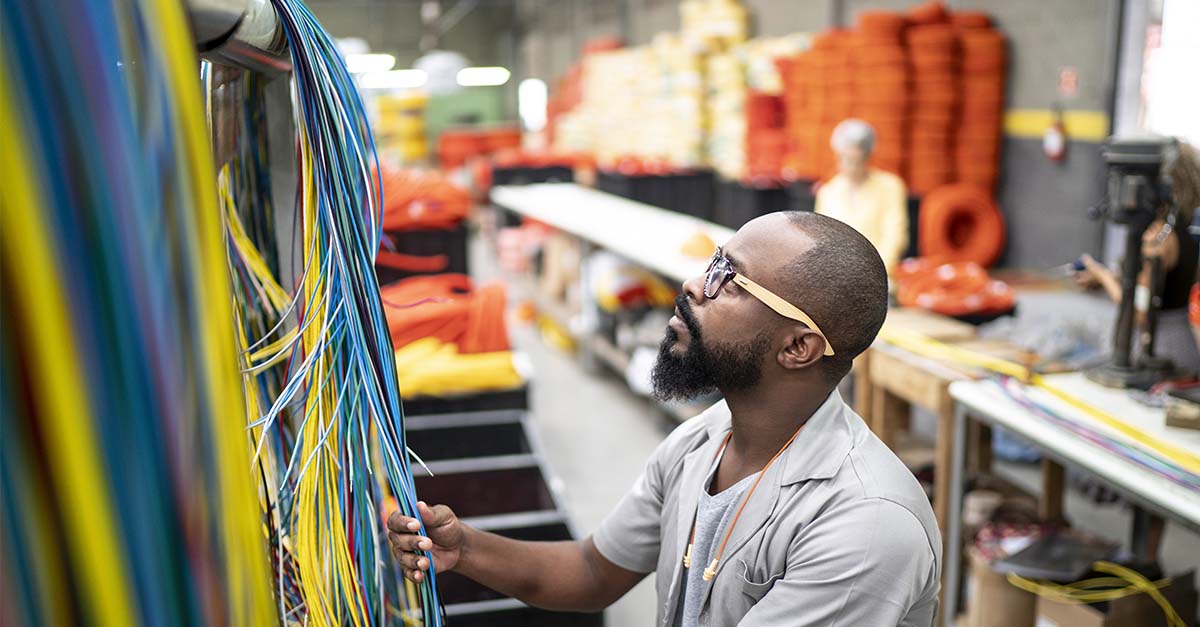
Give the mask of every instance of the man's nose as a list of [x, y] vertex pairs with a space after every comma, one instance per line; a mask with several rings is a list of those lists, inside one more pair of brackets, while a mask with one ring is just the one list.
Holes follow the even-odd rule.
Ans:
[[703, 276], [697, 276], [685, 281], [682, 285], [683, 293], [689, 297], [694, 302], [699, 303], [704, 300], [703, 286], [705, 280]]

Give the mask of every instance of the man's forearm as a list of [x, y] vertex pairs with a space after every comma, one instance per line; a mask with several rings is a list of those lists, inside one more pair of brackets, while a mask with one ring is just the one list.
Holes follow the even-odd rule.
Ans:
[[455, 571], [493, 589], [533, 606], [556, 610], [589, 611], [603, 608], [615, 599], [607, 599], [594, 568], [588, 562], [583, 544], [577, 541], [543, 542], [519, 541], [467, 527], [461, 556]]

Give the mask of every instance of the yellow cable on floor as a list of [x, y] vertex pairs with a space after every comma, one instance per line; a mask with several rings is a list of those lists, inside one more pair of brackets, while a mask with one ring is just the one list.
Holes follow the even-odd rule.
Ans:
[[[1010, 584], [1020, 589], [1042, 597], [1065, 603], [1083, 604], [1114, 600], [1138, 594], [1147, 594], [1159, 605], [1171, 627], [1186, 627], [1186, 624], [1160, 590], [1170, 583], [1169, 578], [1152, 582], [1139, 573], [1128, 568], [1111, 562], [1100, 561], [1093, 564], [1093, 570], [1114, 575], [1116, 577], [1096, 578], [1065, 585], [1048, 582], [1039, 582], [1009, 572], [1006, 577]], [[1089, 590], [1091, 588], [1116, 582], [1125, 586], [1109, 590]]]

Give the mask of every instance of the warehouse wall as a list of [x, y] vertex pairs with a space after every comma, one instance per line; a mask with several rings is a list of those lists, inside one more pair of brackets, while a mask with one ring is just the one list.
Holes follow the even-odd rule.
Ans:
[[[947, 0], [952, 9], [987, 11], [1010, 40], [1010, 71], [1006, 105], [1008, 112], [1000, 181], [996, 195], [1007, 220], [1009, 234], [1005, 265], [1033, 268], [1062, 264], [1083, 251], [1100, 253], [1103, 241], [1103, 225], [1086, 220], [1085, 210], [1103, 194], [1104, 167], [1100, 155], [1100, 142], [1109, 131], [1119, 40], [1119, 13], [1123, 2], [1145, 2], [1138, 0]], [[646, 44], [658, 31], [678, 31], [680, 21], [677, 0], [597, 0], [589, 10], [581, 0], [550, 2], [527, 0], [542, 7], [536, 19], [529, 24], [520, 46], [530, 76], [541, 77], [551, 83], [578, 58], [580, 46], [590, 37], [622, 33], [618, 3], [625, 2], [629, 12], [629, 43]], [[809, 0], [801, 3], [778, 0], [745, 0], [751, 14], [751, 33], [756, 36], [775, 36], [793, 32], [820, 30], [838, 23], [851, 24], [860, 9], [905, 10], [921, 0]], [[1055, 163], [1042, 155], [1040, 134], [1045, 130], [1047, 113], [1057, 100], [1060, 69], [1071, 66], [1078, 75], [1078, 94], [1060, 103], [1067, 112], [1068, 151], [1065, 160]]]
[[[335, 38], [356, 37], [366, 39], [372, 51], [396, 55], [396, 68], [408, 68], [422, 54], [419, 49], [422, 27], [419, 12], [419, 2], [390, 0], [316, 0], [308, 3], [317, 18]], [[514, 44], [512, 40], [513, 12], [508, 3], [483, 3], [476, 7], [449, 30], [440, 42], [440, 48], [460, 52], [474, 65], [512, 67], [516, 61]], [[502, 89], [503, 94], [497, 114], [504, 120], [516, 120], [516, 79]], [[450, 10], [447, 3], [443, 10]]]

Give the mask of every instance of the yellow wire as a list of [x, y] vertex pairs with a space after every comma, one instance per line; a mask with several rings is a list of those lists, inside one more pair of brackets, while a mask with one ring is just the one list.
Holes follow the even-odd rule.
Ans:
[[105, 469], [93, 430], [92, 409], [86, 379], [71, 349], [76, 343], [69, 318], [69, 300], [63, 286], [67, 284], [57, 261], [55, 245], [46, 222], [49, 211], [35, 182], [38, 176], [28, 158], [32, 150], [24, 131], [27, 127], [16, 110], [7, 75], [0, 80], [0, 123], [7, 131], [6, 147], [0, 152], [0, 168], [6, 175], [0, 212], [0, 237], [5, 265], [25, 269], [11, 274], [14, 293], [5, 295], [21, 313], [21, 319], [28, 328], [30, 393], [42, 415], [41, 427], [47, 439], [46, 454], [52, 458], [49, 468], [66, 531], [72, 566], [82, 584], [80, 592], [88, 614], [96, 624], [133, 625], [135, 615], [127, 567], [119, 550], [122, 545], [112, 510]]
[[[1116, 575], [1112, 578], [1097, 578], [1066, 585], [1031, 580], [1012, 573], [1008, 574], [1006, 578], [1013, 586], [1036, 595], [1062, 602], [1082, 604], [1110, 601], [1138, 594], [1147, 594], [1159, 605], [1171, 627], [1185, 627], [1185, 623], [1160, 590], [1171, 582], [1167, 579], [1152, 582], [1139, 573], [1123, 566], [1111, 562], [1099, 561], [1092, 565], [1096, 571]], [[1100, 585], [1111, 581], [1127, 584], [1124, 587], [1102, 591], [1089, 591], [1079, 589], [1088, 586]]]
[[236, 625], [266, 625], [278, 620], [273, 604], [270, 570], [261, 525], [261, 510], [250, 470], [251, 443], [240, 417], [245, 406], [237, 361], [232, 299], [228, 273], [217, 269], [227, 267], [214, 170], [199, 86], [198, 63], [188, 22], [178, 0], [142, 0], [150, 24], [158, 26], [158, 49], [182, 135], [183, 169], [177, 181], [196, 199], [190, 213], [198, 258], [193, 272], [198, 278], [196, 297], [209, 311], [200, 322], [206, 327], [202, 333], [204, 376], [199, 388], [208, 392], [213, 414], [204, 418], [211, 422], [218, 474], [216, 488], [222, 507], [220, 514], [221, 561], [225, 566], [225, 586], [231, 606], [230, 622]]

